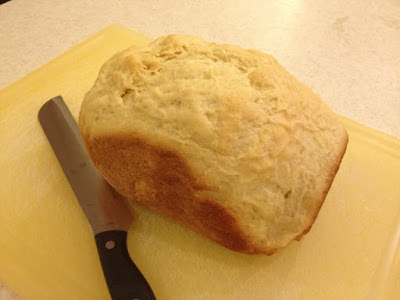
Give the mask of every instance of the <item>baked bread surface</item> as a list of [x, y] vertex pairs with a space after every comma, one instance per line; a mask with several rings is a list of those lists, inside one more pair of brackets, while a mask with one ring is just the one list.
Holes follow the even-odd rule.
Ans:
[[185, 224], [196, 231], [232, 250], [252, 254], [260, 253], [271, 254], [294, 239], [300, 239], [312, 226], [338, 169], [347, 144], [347, 133], [335, 115], [313, 91], [290, 74], [271, 56], [255, 50], [246, 50], [237, 46], [209, 43], [195, 36], [170, 35], [156, 40], [144, 48], [131, 48], [117, 54], [104, 64], [93, 87], [86, 95], [82, 104], [79, 120], [82, 135], [91, 158], [104, 177], [123, 195]]

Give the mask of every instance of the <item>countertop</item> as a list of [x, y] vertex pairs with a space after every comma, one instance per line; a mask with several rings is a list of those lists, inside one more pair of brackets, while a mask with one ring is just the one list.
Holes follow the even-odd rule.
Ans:
[[[0, 6], [0, 90], [6, 87], [110, 24], [118, 23], [154, 38], [171, 33], [190, 34], [198, 35], [209, 41], [238, 44], [246, 48], [258, 49], [273, 55], [293, 74], [311, 87], [339, 114], [400, 139], [400, 0], [331, 1], [317, 0], [307, 0], [253, 1], [249, 0], [227, 1], [185, 1], [181, 0], [137, 1], [122, 0], [116, 1], [99, 0], [95, 1], [79, 0], [74, 1], [46, 0], [35, 1], [23, 0], [13, 0]], [[14, 293], [0, 283], [0, 299], [20, 299]]]

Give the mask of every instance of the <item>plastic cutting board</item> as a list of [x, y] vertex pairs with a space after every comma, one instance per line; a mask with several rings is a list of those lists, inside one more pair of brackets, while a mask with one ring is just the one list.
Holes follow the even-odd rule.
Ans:
[[[347, 152], [323, 207], [311, 231], [299, 242], [294, 242], [273, 256], [248, 256], [229, 251], [174, 222], [136, 204], [132, 204], [135, 218], [128, 235], [129, 252], [148, 280], [159, 300], [220, 299], [393, 299], [400, 295], [399, 219], [400, 205], [400, 141], [346, 119], [342, 119], [350, 138]], [[37, 114], [41, 104], [60, 93], [76, 118], [84, 93], [90, 88], [102, 64], [116, 52], [132, 45], [142, 46], [149, 42], [149, 38], [118, 25], [112, 25], [0, 92], [0, 279], [25, 299], [109, 299], [91, 230], [79, 205], [37, 121]]]

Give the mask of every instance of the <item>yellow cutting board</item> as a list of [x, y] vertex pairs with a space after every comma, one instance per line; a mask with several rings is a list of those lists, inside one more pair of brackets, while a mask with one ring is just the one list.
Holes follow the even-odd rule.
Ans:
[[[400, 141], [346, 119], [342, 119], [350, 138], [347, 152], [318, 218], [310, 233], [299, 242], [294, 242], [273, 256], [248, 256], [229, 251], [174, 222], [136, 204], [132, 204], [135, 218], [128, 235], [128, 245], [131, 256], [148, 280], [159, 300], [220, 299], [367, 299], [394, 299], [395, 295], [399, 295], [400, 261], [398, 248], [399, 236], [400, 188]], [[9, 87], [0, 92], [0, 279], [25, 299], [109, 299], [91, 230], [37, 120], [37, 114], [42, 104], [60, 93], [76, 118], [84, 95], [91, 86], [102, 64], [116, 52], [131, 45], [144, 45], [149, 42], [149, 38], [118, 25], [112, 25]]]

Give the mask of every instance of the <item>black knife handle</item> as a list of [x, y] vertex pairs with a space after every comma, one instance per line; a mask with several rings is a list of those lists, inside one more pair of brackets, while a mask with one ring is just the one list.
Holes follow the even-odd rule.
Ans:
[[130, 257], [127, 248], [126, 240], [128, 232], [115, 230], [116, 231], [108, 231], [99, 233], [95, 235], [95, 238], [104, 274], [110, 294], [113, 300], [154, 300], [156, 299], [148, 283], [140, 271], [133, 262]]

